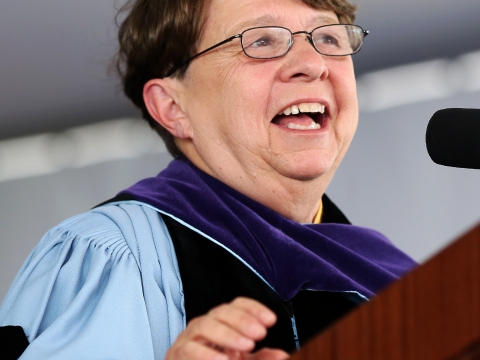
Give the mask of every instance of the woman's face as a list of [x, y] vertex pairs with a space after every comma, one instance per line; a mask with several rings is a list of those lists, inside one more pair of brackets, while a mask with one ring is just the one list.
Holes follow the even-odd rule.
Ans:
[[[284, 57], [267, 60], [250, 59], [243, 52], [238, 38], [192, 61], [181, 86], [180, 104], [190, 122], [190, 135], [194, 150], [198, 156], [197, 165], [214, 176], [235, 188], [235, 182], [262, 176], [272, 180], [292, 179], [302, 181], [324, 177], [329, 182], [352, 140], [358, 122], [358, 109], [352, 57], [330, 57], [319, 54], [305, 39], [305, 34], [294, 35], [294, 45]], [[244, 30], [256, 26], [283, 26], [293, 31], [310, 30], [322, 25], [339, 23], [335, 12], [312, 9], [300, 0], [212, 0], [198, 47], [200, 51]], [[311, 125], [313, 119], [307, 114], [292, 116], [277, 116], [294, 105], [303, 108], [305, 104], [325, 106], [325, 115], [313, 115], [322, 128], [302, 130], [291, 128], [295, 125], [306, 126]]]

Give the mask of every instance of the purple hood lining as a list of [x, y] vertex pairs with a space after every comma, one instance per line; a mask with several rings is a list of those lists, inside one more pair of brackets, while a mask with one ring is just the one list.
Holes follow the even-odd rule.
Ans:
[[249, 198], [198, 169], [188, 159], [183, 158], [172, 161], [169, 166], [155, 177], [145, 179], [123, 191], [118, 195], [129, 195], [139, 200], [182, 220], [230, 249], [257, 271], [285, 301], [291, 299], [302, 289], [342, 292], [357, 292], [369, 298], [417, 265], [414, 261], [394, 246], [383, 235], [376, 231], [352, 225], [330, 223], [320, 224], [300, 224], [285, 218], [279, 214]]

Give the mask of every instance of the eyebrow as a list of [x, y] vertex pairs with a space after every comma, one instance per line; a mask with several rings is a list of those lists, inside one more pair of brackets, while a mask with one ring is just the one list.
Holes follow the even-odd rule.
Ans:
[[265, 26], [277, 24], [281, 21], [278, 17], [271, 14], [265, 14], [265, 15], [247, 20], [236, 25], [234, 28], [237, 32], [240, 32], [248, 28], [260, 26]]
[[339, 24], [339, 22], [338, 18], [335, 18], [329, 15], [325, 15], [323, 14], [317, 16], [308, 22], [309, 25], [316, 27], [326, 25]]
[[[233, 33], [239, 33], [249, 28], [263, 26], [278, 26], [282, 21], [280, 17], [270, 14], [266, 14], [259, 17], [250, 19], [235, 25]], [[312, 27], [316, 27], [324, 25], [337, 24], [339, 23], [337, 19], [330, 15], [321, 14], [308, 21], [308, 24], [312, 26]]]

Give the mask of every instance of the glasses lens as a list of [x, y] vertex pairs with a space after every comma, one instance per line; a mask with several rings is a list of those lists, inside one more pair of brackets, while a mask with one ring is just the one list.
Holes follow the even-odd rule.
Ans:
[[330, 25], [326, 26], [320, 27], [312, 31], [312, 40], [315, 47], [319, 52], [326, 55], [341, 56], [353, 54], [359, 51], [363, 43], [364, 33], [361, 27], [354, 25]]
[[247, 55], [253, 58], [263, 59], [272, 58], [284, 55], [288, 50], [291, 43], [291, 35], [290, 31], [284, 28], [274, 27], [261, 27], [257, 28], [254, 28], [244, 31], [242, 35], [242, 47]]

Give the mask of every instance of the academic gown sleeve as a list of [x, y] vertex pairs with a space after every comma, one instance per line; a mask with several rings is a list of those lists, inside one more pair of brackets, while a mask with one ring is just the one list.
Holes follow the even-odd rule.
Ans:
[[15, 325], [22, 326], [30, 343], [20, 359], [163, 359], [167, 350], [181, 331], [185, 328], [185, 315], [181, 282], [173, 246], [165, 226], [158, 213], [147, 206], [129, 203], [104, 206], [65, 221], [47, 233], [23, 265], [0, 309], [0, 326]]

